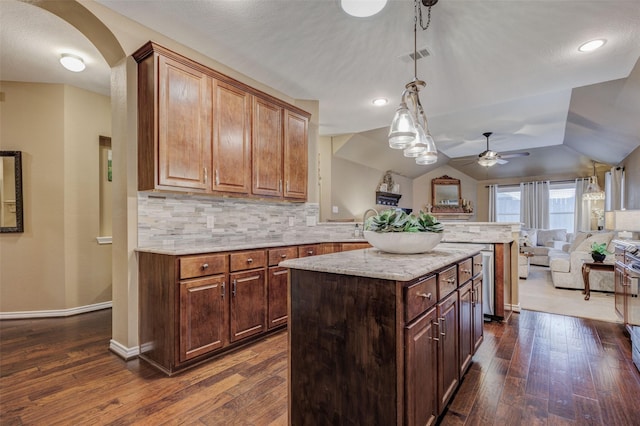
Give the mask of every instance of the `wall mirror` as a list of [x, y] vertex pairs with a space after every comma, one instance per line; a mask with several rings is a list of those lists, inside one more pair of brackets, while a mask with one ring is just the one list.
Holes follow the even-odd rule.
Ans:
[[24, 231], [23, 224], [23, 205], [22, 182], [22, 172], [21, 151], [0, 151], [0, 233], [19, 233]]
[[432, 179], [431, 184], [432, 188], [432, 212], [462, 212], [463, 210], [461, 197], [460, 180], [445, 175], [438, 178]]

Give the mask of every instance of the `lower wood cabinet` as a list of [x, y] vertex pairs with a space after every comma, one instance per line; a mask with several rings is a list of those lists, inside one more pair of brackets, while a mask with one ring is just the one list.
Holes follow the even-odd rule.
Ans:
[[482, 285], [483, 287], [482, 275], [473, 280], [472, 316], [473, 324], [472, 326], [473, 330], [472, 336], [473, 348], [473, 352], [476, 352], [483, 340], [484, 335], [483, 330], [484, 323], [483, 302], [483, 292]]
[[268, 277], [268, 321], [267, 328], [271, 329], [287, 324], [288, 315], [287, 312], [287, 289], [289, 272], [287, 268], [279, 267], [270, 267]]
[[438, 416], [438, 400], [437, 396], [438, 376], [434, 373], [437, 369], [438, 356], [437, 317], [435, 306], [428, 311], [422, 316], [411, 324], [405, 327], [406, 375], [405, 387], [406, 403], [406, 413], [407, 425], [429, 425], [434, 424]]
[[469, 281], [458, 289], [459, 305], [459, 321], [460, 319], [459, 336], [460, 340], [459, 345], [459, 374], [462, 376], [470, 364], [475, 348], [473, 338], [473, 303], [474, 299], [473, 282]]
[[266, 331], [267, 292], [264, 268], [237, 273], [230, 274], [231, 288], [231, 309], [230, 322], [231, 342], [235, 342]]
[[437, 304], [438, 328], [438, 404], [439, 412], [442, 412], [453, 395], [458, 385], [460, 376], [459, 371], [459, 354], [458, 305], [458, 292], [454, 292]]
[[212, 277], [180, 282], [179, 309], [179, 360], [183, 362], [223, 347], [227, 342], [227, 324], [226, 281], [226, 275], [218, 275]]

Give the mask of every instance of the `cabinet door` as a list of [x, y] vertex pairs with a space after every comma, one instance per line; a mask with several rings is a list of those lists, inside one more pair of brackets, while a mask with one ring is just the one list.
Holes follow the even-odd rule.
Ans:
[[438, 408], [440, 413], [442, 412], [451, 398], [459, 382], [458, 333], [458, 292], [454, 292], [437, 305], [439, 339], [438, 358]]
[[284, 127], [284, 143], [283, 147], [284, 151], [284, 197], [303, 200], [307, 199], [307, 176], [308, 160], [307, 156], [308, 134], [308, 118], [293, 112], [285, 110]]
[[211, 159], [211, 102], [212, 82], [210, 77], [179, 62], [159, 56], [158, 137], [158, 185], [204, 191], [208, 190]]
[[470, 364], [474, 352], [473, 337], [473, 283], [469, 282], [458, 290], [459, 300], [459, 364], [460, 376], [462, 376]]
[[266, 300], [267, 294], [264, 268], [230, 275], [231, 287], [231, 312], [230, 319], [231, 341], [234, 342], [265, 331], [266, 329]]
[[226, 301], [225, 275], [219, 275], [206, 278], [180, 282], [179, 321], [179, 360], [183, 362], [222, 347], [226, 344], [227, 316]]
[[214, 123], [213, 144], [213, 190], [249, 194], [251, 181], [250, 107], [250, 95], [242, 90], [222, 82], [215, 82], [213, 118]]
[[268, 286], [268, 330], [287, 323], [288, 316], [287, 309], [287, 300], [288, 268], [278, 267], [269, 267]]
[[252, 194], [282, 197], [283, 192], [282, 171], [283, 164], [282, 143], [282, 108], [254, 96], [252, 130], [252, 155], [253, 159], [252, 178]]
[[473, 340], [472, 338], [473, 346], [473, 353], [476, 352], [483, 340], [484, 315], [483, 310], [483, 299], [482, 286], [483, 284], [481, 276], [473, 281]]
[[437, 375], [433, 373], [437, 370], [437, 362], [438, 346], [434, 336], [436, 332], [434, 325], [437, 319], [435, 306], [409, 326], [405, 327], [405, 379], [406, 413], [407, 425], [429, 425], [434, 423], [438, 416], [437, 391]]

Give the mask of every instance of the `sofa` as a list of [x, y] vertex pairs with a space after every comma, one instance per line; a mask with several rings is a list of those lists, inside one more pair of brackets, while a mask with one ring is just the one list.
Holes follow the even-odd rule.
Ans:
[[[612, 253], [614, 249], [612, 241], [614, 236], [614, 232], [578, 232], [573, 239], [571, 244], [560, 249], [553, 249], [548, 252], [549, 264], [553, 285], [558, 288], [579, 289], [584, 289], [584, 283], [582, 275], [582, 266], [585, 261], [592, 262], [591, 251], [591, 246], [594, 242], [607, 244], [607, 250]], [[612, 272], [606, 271], [598, 271], [592, 270], [589, 275], [590, 291], [597, 291], [614, 292], [614, 276]], [[614, 262], [615, 259], [613, 254], [608, 254], [604, 262]]]
[[572, 234], [567, 233], [566, 229], [549, 229], [521, 228], [520, 235], [520, 251], [534, 254], [529, 259], [529, 263], [534, 265], [545, 266], [549, 266], [549, 254], [550, 250], [561, 250], [566, 246], [570, 245], [570, 241]]

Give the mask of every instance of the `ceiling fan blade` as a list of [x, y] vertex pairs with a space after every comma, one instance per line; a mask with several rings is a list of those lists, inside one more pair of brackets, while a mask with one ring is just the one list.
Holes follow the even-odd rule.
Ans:
[[520, 157], [528, 156], [531, 154], [528, 152], [518, 152], [520, 153], [502, 154], [500, 156], [502, 159]]
[[496, 160], [497, 164], [507, 164], [508, 162], [508, 161], [501, 158], [499, 158]]

